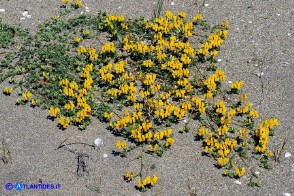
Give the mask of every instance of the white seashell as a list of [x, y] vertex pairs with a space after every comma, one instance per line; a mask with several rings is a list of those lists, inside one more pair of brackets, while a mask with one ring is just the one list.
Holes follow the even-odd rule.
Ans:
[[262, 73], [257, 73], [257, 76], [260, 77], [264, 75], [264, 72], [260, 72]]
[[94, 142], [97, 147], [101, 146], [103, 143], [103, 142], [101, 138], [97, 138]]
[[291, 156], [291, 153], [287, 152], [285, 154], [285, 158], [287, 158]]
[[241, 181], [237, 180], [233, 182], [236, 182], [234, 183], [241, 185]]
[[21, 14], [24, 16], [28, 15], [28, 11], [25, 11]]

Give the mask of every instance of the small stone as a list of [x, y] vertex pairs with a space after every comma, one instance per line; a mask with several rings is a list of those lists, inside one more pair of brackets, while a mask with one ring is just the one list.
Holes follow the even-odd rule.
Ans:
[[223, 60], [219, 59], [216, 61], [220, 62]]
[[229, 81], [226, 83], [231, 84], [232, 84], [232, 81]]
[[279, 12], [278, 14], [277, 12], [277, 16], [280, 16]]
[[204, 4], [205, 7], [208, 7], [210, 5], [208, 4]]
[[237, 180], [235, 181], [233, 182], [240, 185], [241, 185], [241, 181]]
[[260, 77], [264, 75], [264, 72], [260, 72], [262, 73], [257, 73], [257, 76]]
[[175, 3], [173, 2], [171, 2], [171, 5], [175, 5]]
[[121, 9], [123, 7], [119, 6], [118, 9]]
[[289, 193], [284, 193], [284, 196], [291, 196], [291, 194]]
[[251, 24], [252, 22], [253, 21], [249, 21], [247, 22]]
[[291, 36], [291, 33], [286, 34], [289, 36]]
[[22, 14], [22, 16], [24, 16], [28, 15], [28, 11], [24, 11]]
[[108, 157], [108, 156], [105, 152], [103, 155], [104, 158]]
[[5, 12], [5, 9], [0, 9], [0, 12]]
[[287, 158], [291, 156], [291, 153], [287, 152], [285, 154], [285, 158]]
[[255, 175], [259, 175], [261, 173], [259, 171], [255, 171], [254, 173]]
[[21, 17], [20, 20], [24, 20], [25, 18], [26, 17]]
[[31, 15], [26, 15], [27, 18], [31, 18]]

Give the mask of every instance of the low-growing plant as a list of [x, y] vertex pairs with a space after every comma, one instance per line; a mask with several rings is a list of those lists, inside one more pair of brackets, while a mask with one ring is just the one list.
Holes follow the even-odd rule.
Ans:
[[125, 170], [124, 180], [130, 182], [135, 178], [139, 178], [135, 187], [141, 191], [146, 191], [157, 183], [158, 178], [156, 174], [145, 174], [147, 170], [144, 160], [153, 156], [161, 156], [175, 144], [175, 130], [171, 127], [184, 119], [185, 125], [179, 132], [196, 131], [196, 137], [204, 143], [204, 154], [215, 159], [217, 168], [224, 168], [224, 175], [234, 178], [240, 178], [252, 169], [247, 160], [258, 159], [262, 167], [268, 169], [272, 167], [270, 163], [272, 152], [267, 147], [271, 134], [279, 121], [275, 118], [264, 120], [257, 127], [254, 120], [259, 117], [259, 113], [247, 99], [247, 94], [242, 91], [243, 81], [236, 81], [227, 87], [225, 72], [217, 67], [217, 55], [228, 33], [229, 23], [226, 19], [219, 25], [210, 27], [199, 12], [189, 20], [185, 11], [175, 14], [167, 9], [162, 17], [157, 11], [156, 18], [149, 20], [143, 18], [128, 20], [122, 15], [110, 15], [100, 11], [97, 16], [82, 15], [68, 20], [62, 20], [70, 10], [80, 7], [76, 0], [73, 7], [67, 6], [70, 1], [61, 1], [65, 5], [59, 17], [55, 16], [41, 24], [30, 44], [23, 46], [16, 62], [8, 61], [9, 56], [0, 63], [5, 65], [5, 72], [0, 74], [2, 81], [9, 78], [14, 86], [3, 89], [3, 93], [7, 95], [12, 93], [11, 88], [18, 89], [22, 99], [18, 99], [17, 104], [28, 104], [49, 109], [49, 118], [58, 120], [58, 126], [65, 130], [71, 123], [83, 130], [92, 122], [92, 117], [96, 117], [103, 122], [109, 122], [109, 128], [114, 135], [122, 139], [117, 140], [115, 153], [124, 157], [131, 153], [137, 153], [137, 159], [140, 167], [139, 171]]

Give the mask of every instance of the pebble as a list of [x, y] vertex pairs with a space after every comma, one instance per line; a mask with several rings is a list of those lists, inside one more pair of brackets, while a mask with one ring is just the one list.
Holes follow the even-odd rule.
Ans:
[[220, 62], [223, 60], [219, 59], [216, 61]]
[[210, 5], [208, 4], [204, 4], [205, 7], [208, 7]]
[[257, 73], [257, 76], [260, 77], [264, 75], [264, 72], [260, 72], [262, 73]]
[[284, 196], [291, 196], [291, 194], [289, 193], [284, 193]]
[[286, 34], [289, 36], [291, 36], [291, 33]]
[[241, 185], [241, 181], [236, 180], [236, 181], [233, 182], [240, 185]]
[[287, 158], [291, 156], [291, 153], [287, 152], [285, 154], [285, 158]]
[[171, 2], [171, 5], [175, 5], [175, 3], [173, 2]]
[[249, 21], [247, 22], [251, 24], [252, 22], [253, 21]]
[[25, 11], [21, 14], [24, 16], [28, 15], [28, 11]]
[[108, 157], [108, 156], [105, 152], [103, 155], [104, 158]]
[[5, 12], [5, 9], [0, 9], [0, 12]]

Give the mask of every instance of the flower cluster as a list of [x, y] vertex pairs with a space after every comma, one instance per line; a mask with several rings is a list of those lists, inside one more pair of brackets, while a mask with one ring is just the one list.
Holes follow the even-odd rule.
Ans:
[[6, 88], [6, 86], [3, 90], [3, 94], [8, 95], [10, 95], [12, 93], [13, 89], [14, 88]]
[[260, 128], [255, 131], [256, 138], [257, 136], [259, 139], [258, 144], [255, 149], [258, 152], [264, 153], [266, 149], [266, 147], [269, 141], [268, 140], [269, 134], [270, 132], [273, 128], [274, 127], [279, 125], [278, 120], [275, 118], [271, 118], [271, 119], [263, 121], [260, 125], [259, 127]]
[[144, 180], [139, 179], [137, 183], [138, 183], [138, 187], [142, 189], [143, 189], [148, 186], [155, 186], [153, 185], [157, 182], [158, 178], [154, 173], [151, 178], [151, 176], [147, 176]]

